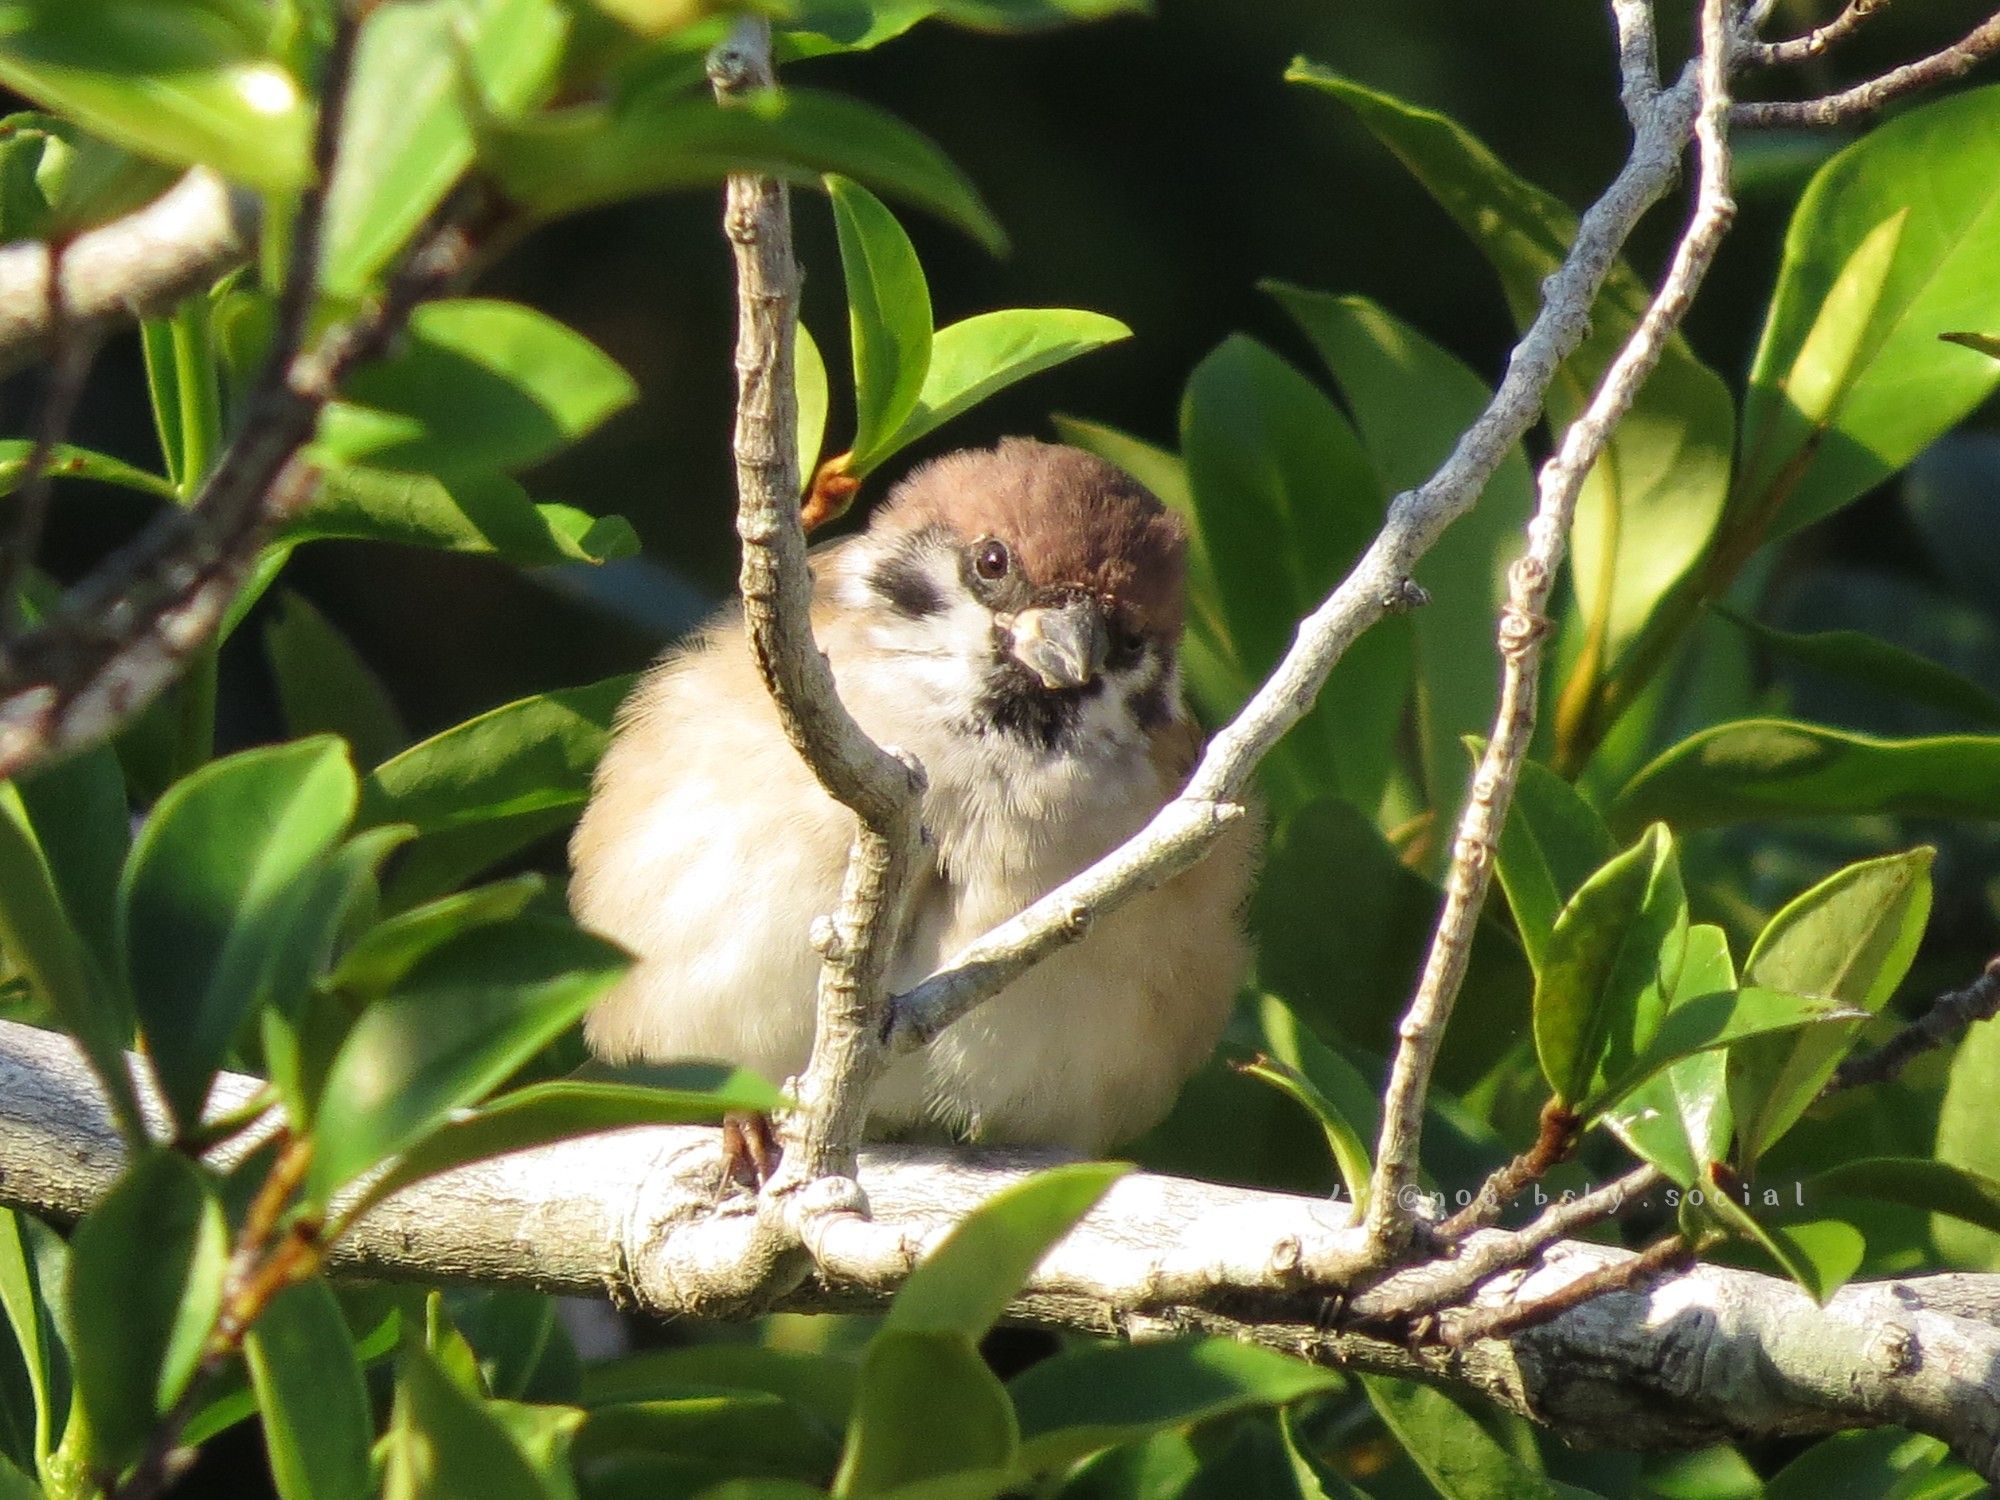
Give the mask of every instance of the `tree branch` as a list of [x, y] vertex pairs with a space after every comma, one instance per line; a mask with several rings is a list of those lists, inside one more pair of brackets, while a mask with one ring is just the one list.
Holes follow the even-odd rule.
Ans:
[[[196, 168], [152, 203], [123, 218], [78, 236], [60, 252], [60, 298], [73, 330], [80, 335], [110, 321], [133, 318], [165, 309], [247, 259], [256, 238], [259, 210], [255, 194], [231, 189], [214, 172]], [[18, 369], [49, 343], [58, 298], [51, 295], [51, 260], [59, 257], [46, 244], [32, 243], [0, 248], [0, 376]]]
[[1778, 66], [1817, 58], [1858, 31], [1872, 18], [1886, 11], [1894, 0], [1851, 0], [1833, 20], [1798, 37], [1770, 42], [1746, 41], [1742, 53], [1744, 61], [1754, 66]]
[[[1457, 1352], [1324, 1326], [1328, 1285], [1312, 1267], [1355, 1257], [1363, 1236], [1342, 1204], [1137, 1173], [1124, 1179], [1041, 1264], [1008, 1312], [1015, 1319], [1079, 1332], [1132, 1337], [1200, 1331], [1250, 1340], [1331, 1365], [1425, 1378], [1485, 1395], [1575, 1443], [1655, 1448], [1893, 1424], [1936, 1435], [1991, 1474], [2000, 1427], [2000, 1276], [1932, 1276], [1847, 1286], [1822, 1308], [1790, 1283], [1750, 1272], [1702, 1265], [1642, 1291], [1616, 1291], [1510, 1337], [1478, 1340]], [[718, 1131], [665, 1126], [583, 1138], [457, 1170], [400, 1192], [361, 1217], [330, 1254], [336, 1273], [513, 1286], [600, 1297], [655, 1314], [746, 1314], [767, 1307], [826, 1311], [877, 1307], [969, 1210], [1052, 1158], [868, 1146], [859, 1162], [873, 1217], [826, 1216], [814, 1274], [767, 1301], [732, 1304], [714, 1292], [755, 1233], [756, 1211], [715, 1207]], [[77, 1219], [111, 1186], [122, 1166], [121, 1146], [93, 1079], [69, 1038], [0, 1022], [0, 1201], [62, 1222]], [[1540, 1268], [1483, 1292], [1480, 1309], [1533, 1304], [1629, 1258], [1625, 1252], [1572, 1241], [1553, 1246]], [[211, 1107], [227, 1111], [256, 1094], [258, 1080], [225, 1074]]]
[[[822, 958], [814, 1046], [786, 1130], [786, 1158], [778, 1186], [784, 1192], [821, 1178], [851, 1178], [872, 1084], [883, 1068], [887, 965], [898, 935], [900, 906], [920, 849], [922, 772], [913, 759], [876, 746], [845, 709], [811, 629], [812, 583], [801, 520], [793, 360], [799, 277], [792, 246], [788, 188], [776, 178], [738, 175], [729, 179], [724, 223], [736, 259], [738, 308], [736, 462], [742, 558], [740, 588], [751, 651], [788, 737], [827, 793], [856, 815], [856, 831], [838, 908], [813, 934]], [[773, 84], [769, 22], [744, 17], [709, 60], [710, 81], [723, 101]]]
[[1846, 1089], [1886, 1081], [1898, 1075], [1907, 1064], [1923, 1053], [1951, 1044], [1974, 1024], [2000, 1016], [2000, 957], [1994, 958], [1969, 986], [1940, 995], [1922, 1014], [1876, 1048], [1850, 1056], [1839, 1067], [1820, 1094], [1821, 1099]]
[[1867, 82], [1816, 99], [1801, 101], [1770, 101], [1736, 104], [1731, 113], [1732, 124], [1746, 127], [1794, 126], [1827, 127], [1869, 114], [1908, 94], [1962, 77], [1984, 59], [2000, 51], [2000, 13], [1979, 24], [1957, 43]]

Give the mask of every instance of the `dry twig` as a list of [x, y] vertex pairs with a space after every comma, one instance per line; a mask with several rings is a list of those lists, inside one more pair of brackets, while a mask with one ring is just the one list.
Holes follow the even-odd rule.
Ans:
[[1874, 79], [1816, 99], [1800, 101], [1761, 101], [1735, 104], [1731, 112], [1731, 123], [1740, 127], [1798, 126], [1805, 127], [1828, 127], [1870, 114], [1909, 94], [1960, 78], [1982, 61], [2000, 50], [2000, 14], [1985, 20], [1956, 43], [1918, 61], [1904, 65]]

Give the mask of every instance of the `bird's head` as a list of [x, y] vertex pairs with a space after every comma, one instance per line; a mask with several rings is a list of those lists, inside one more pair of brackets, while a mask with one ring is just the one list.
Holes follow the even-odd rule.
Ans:
[[1048, 751], [1072, 748], [1091, 734], [1136, 743], [1178, 709], [1177, 650], [1184, 608], [1186, 533], [1180, 520], [1125, 472], [1079, 449], [1014, 438], [992, 449], [957, 452], [913, 471], [876, 514], [858, 551], [855, 581], [875, 649], [907, 660], [965, 728]]

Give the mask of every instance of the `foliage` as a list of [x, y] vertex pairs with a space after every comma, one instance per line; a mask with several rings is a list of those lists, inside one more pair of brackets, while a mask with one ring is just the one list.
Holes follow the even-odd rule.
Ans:
[[[639, 383], [579, 330], [524, 304], [481, 295], [426, 304], [392, 353], [352, 379], [314, 434], [318, 495], [275, 536], [229, 620], [270, 680], [271, 731], [217, 721], [217, 653], [118, 739], [0, 790], [0, 1010], [78, 1037], [133, 1149], [115, 1189], [69, 1234], [0, 1210], [0, 1496], [99, 1494], [175, 1430], [196, 1443], [254, 1417], [282, 1500], [395, 1496], [1143, 1496], [1212, 1488], [1303, 1496], [1618, 1492], [1519, 1424], [1428, 1387], [1344, 1376], [1244, 1343], [1063, 1341], [1005, 1380], [982, 1344], [1037, 1261], [1123, 1170], [1091, 1163], [1031, 1176], [956, 1228], [877, 1321], [679, 1330], [670, 1345], [584, 1366], [547, 1296], [337, 1287], [307, 1263], [234, 1346], [216, 1339], [232, 1257], [268, 1173], [291, 1170], [299, 1198], [266, 1240], [296, 1245], [421, 1177], [559, 1138], [781, 1104], [771, 1081], [693, 1063], [640, 1086], [574, 1078], [577, 1023], [627, 957], [571, 923], [549, 878], [631, 678], [562, 685], [440, 725], [409, 710], [310, 587], [310, 553], [345, 543], [474, 557], [592, 590], [641, 549], [630, 523], [541, 496], [541, 466], [630, 407]], [[1555, 723], [1527, 766], [1497, 853], [1500, 902], [1482, 926], [1433, 1111], [1428, 1177], [1450, 1195], [1527, 1141], [1545, 1104], [1575, 1122], [1583, 1175], [1653, 1162], [1673, 1188], [1640, 1222], [1793, 1276], [1820, 1298], [1849, 1276], [1945, 1264], [2000, 1268], [2000, 1051], [1993, 1029], [1898, 1087], [1896, 1121], [1816, 1103], [1841, 1060], [1981, 957], [2000, 783], [2000, 682], [1870, 618], [1774, 619], [1772, 580], [1858, 501], [1894, 506], [1903, 472], [2000, 387], [1993, 161], [2000, 87], [1921, 104], [1819, 164], [1792, 213], [1754, 360], [1739, 376], [1677, 339], [1584, 491], [1546, 684]], [[848, 321], [846, 381], [801, 327], [799, 458], [805, 477], [862, 487], [1002, 389], [1132, 333], [1081, 308], [997, 308], [938, 325], [924, 261], [894, 202], [996, 247], [1004, 232], [970, 178], [916, 130], [857, 98], [791, 85], [724, 108], [701, 72], [729, 17], [703, 0], [412, 0], [372, 7], [362, 28], [326, 223], [322, 321], [379, 294], [430, 214], [473, 179], [538, 223], [755, 169], [826, 194]], [[1525, 449], [1416, 571], [1433, 603], [1367, 633], [1263, 772], [1273, 850], [1255, 914], [1261, 960], [1231, 1036], [1255, 1054], [1207, 1071], [1136, 1156], [1146, 1165], [1368, 1197], [1381, 1060], [1431, 924], [1468, 761], [1496, 706], [1493, 615], [1534, 489]], [[140, 346], [160, 447], [153, 466], [66, 444], [53, 453], [59, 506], [111, 489], [137, 507], [187, 505], [211, 470], [271, 337], [329, 29], [325, 0], [0, 0], [0, 80], [39, 107], [0, 123], [0, 237], [63, 237], [131, 209], [198, 164], [261, 196], [267, 233], [255, 262], [145, 325]], [[1392, 498], [1428, 477], [1490, 394], [1483, 376], [1396, 311], [1358, 295], [1271, 282], [1275, 337], [1228, 336], [1188, 372], [1172, 449], [1082, 417], [1059, 431], [1132, 472], [1191, 523], [1186, 682], [1208, 721], [1233, 714], [1374, 535]], [[1578, 227], [1575, 213], [1450, 118], [1304, 61], [1299, 103], [1351, 114], [1468, 236], [1521, 324]], [[800, 0], [773, 6], [784, 63], [869, 51], [928, 21], [1015, 32], [1135, 9], [1125, 0]], [[1894, 1433], [1837, 1437], [1791, 1460], [1773, 1494], [1825, 1483], [1963, 1494], [1962, 1473], [1935, 1444]], [[1619, 265], [1551, 396], [1557, 427], [1577, 412], [1650, 294]], [[1717, 1449], [1695, 1467], [1648, 1459], [1650, 1493], [1748, 1494], [1773, 1454]], [[249, 1107], [286, 1122], [286, 1149], [217, 1162], [241, 1070], [270, 1079]], [[1992, 602], [1943, 564], [1909, 612], [1921, 621], [1992, 620]], [[0, 443], [0, 499], [21, 484], [30, 443]], [[124, 1053], [165, 1111], [149, 1137]], [[1718, 667], [1756, 651], [1768, 685]]]

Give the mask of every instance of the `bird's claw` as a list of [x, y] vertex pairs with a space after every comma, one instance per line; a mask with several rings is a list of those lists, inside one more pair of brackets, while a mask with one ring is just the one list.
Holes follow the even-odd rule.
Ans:
[[769, 1116], [754, 1112], [727, 1112], [722, 1120], [722, 1157], [720, 1186], [726, 1188], [732, 1184], [752, 1193], [757, 1192], [774, 1177], [782, 1158], [782, 1147]]

